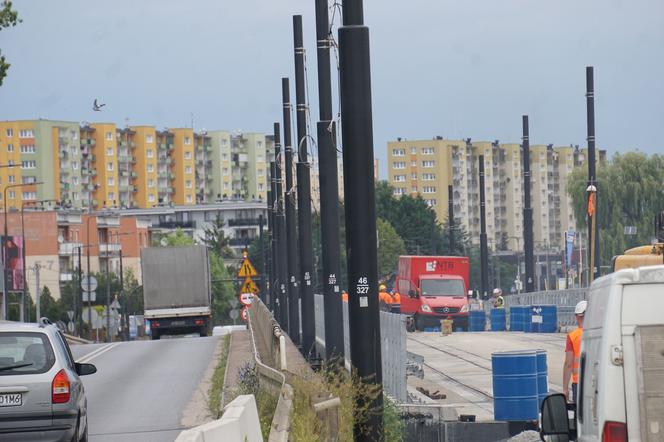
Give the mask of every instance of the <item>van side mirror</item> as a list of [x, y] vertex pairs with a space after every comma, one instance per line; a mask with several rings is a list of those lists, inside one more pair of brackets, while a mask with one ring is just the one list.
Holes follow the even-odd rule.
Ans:
[[541, 427], [540, 434], [545, 441], [544, 436], [558, 436], [551, 440], [566, 442], [575, 439], [575, 436], [570, 429], [567, 404], [564, 394], [554, 394], [546, 397], [541, 406]]
[[409, 289], [408, 296], [411, 298], [417, 298], [418, 296], [417, 297], [417, 292], [415, 290], [411, 289], [410, 291]]

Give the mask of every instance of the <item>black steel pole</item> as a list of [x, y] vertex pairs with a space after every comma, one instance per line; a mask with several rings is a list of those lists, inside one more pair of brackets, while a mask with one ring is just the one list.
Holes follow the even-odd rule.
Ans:
[[303, 46], [302, 15], [293, 15], [293, 22], [296, 98], [297, 143], [299, 156], [297, 164], [297, 183], [299, 254], [301, 290], [302, 350], [304, 356], [309, 360], [315, 352], [315, 319], [314, 298], [312, 282], [313, 266], [313, 248], [312, 244], [310, 166], [308, 160], [307, 107], [305, 91], [304, 64], [305, 50]]
[[124, 291], [123, 268], [123, 255], [121, 247], [121, 242], [117, 241], [120, 245], [119, 254], [119, 269], [120, 273], [119, 277], [120, 281], [120, 298], [121, 306], [123, 313], [120, 315], [123, 332], [124, 340], [129, 341], [128, 326], [127, 307], [125, 298], [124, 297]]
[[[264, 219], [262, 214], [259, 214], [259, 241], [260, 247], [258, 252], [260, 256], [262, 263], [260, 271], [260, 291], [265, 294], [269, 297], [268, 289], [267, 276], [267, 247], [264, 241], [263, 229], [264, 223]], [[265, 300], [269, 306], [269, 299]]]
[[279, 313], [277, 317], [282, 327], [287, 330], [287, 323], [288, 257], [285, 213], [282, 174], [281, 166], [283, 162], [281, 150], [280, 133], [280, 127], [279, 123], [274, 123], [275, 151], [275, 220], [277, 235], [277, 252], [275, 253], [277, 280], [278, 281], [275, 288], [278, 292], [276, 301], [277, 309]]
[[297, 249], [295, 195], [296, 190], [293, 184], [293, 153], [291, 137], [291, 109], [289, 83], [288, 78], [282, 78], [283, 123], [286, 176], [286, 187], [284, 193], [286, 217], [286, 226], [288, 265], [288, 309], [287, 328], [290, 338], [296, 345], [300, 343], [299, 322], [299, 295], [298, 274]]
[[344, 361], [343, 309], [340, 291], [340, 247], [339, 238], [340, 234], [336, 137], [336, 126], [333, 119], [330, 62], [330, 49], [328, 5], [327, 0], [316, 0], [316, 24], [318, 75], [319, 119], [317, 128], [319, 167], [321, 234], [325, 330], [326, 359]]
[[524, 202], [523, 217], [523, 224], [525, 271], [526, 277], [525, 292], [534, 292], [534, 249], [533, 226], [533, 220], [531, 204], [531, 189], [530, 191], [531, 182], [529, 140], [529, 124], [527, 115], [523, 115], [522, 119], [523, 135], [522, 153], [523, 157]]
[[376, 388], [376, 397], [368, 405], [365, 397], [356, 397], [357, 405], [363, 407], [369, 405], [372, 413], [365, 414], [354, 422], [354, 441], [384, 441], [383, 426], [382, 370], [377, 277], [377, 250], [372, 117], [369, 30], [363, 23], [362, 0], [346, 0], [343, 4], [343, 25], [339, 30], [340, 85], [344, 171], [344, 187], [349, 289], [349, 323], [351, 363], [362, 381]]
[[485, 195], [485, 178], [484, 155], [479, 155], [479, 168], [480, 218], [481, 227], [480, 234], [480, 250], [481, 272], [481, 291], [483, 299], [488, 299], [488, 245], [486, 229], [486, 218]]
[[83, 297], [82, 274], [82, 253], [81, 246], [78, 246], [78, 297], [76, 305], [79, 306], [78, 311], [78, 336], [81, 337], [83, 336]]
[[454, 239], [454, 230], [455, 226], [454, 215], [453, 192], [453, 186], [449, 184], [448, 189], [448, 218], [449, 240], [449, 251], [450, 255], [456, 255], [454, 250], [455, 246]]
[[268, 206], [268, 221], [269, 243], [269, 274], [268, 278], [269, 290], [269, 300], [266, 304], [273, 313], [274, 316], [277, 317], [275, 307], [275, 278], [276, 274], [275, 269], [275, 262], [274, 258], [276, 241], [275, 214], [274, 208], [275, 182], [275, 165], [273, 160], [269, 165], [270, 171], [270, 186], [267, 194]]
[[593, 186], [594, 200], [594, 209], [588, 219], [588, 230], [589, 250], [591, 255], [589, 266], [589, 281], [591, 282], [600, 276], [600, 254], [599, 239], [598, 216], [598, 188], [597, 190], [598, 183], [596, 171], [595, 125], [594, 104], [594, 71], [591, 65], [586, 68], [586, 81], [587, 121], [588, 162], [588, 187]]

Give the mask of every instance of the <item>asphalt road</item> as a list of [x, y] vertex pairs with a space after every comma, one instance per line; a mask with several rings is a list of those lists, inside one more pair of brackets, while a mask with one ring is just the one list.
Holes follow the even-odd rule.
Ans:
[[98, 442], [115, 441], [173, 441], [182, 430], [181, 424], [182, 412], [189, 402], [211, 360], [218, 338], [208, 337], [204, 338], [180, 338], [155, 341], [138, 341], [109, 344], [75, 345], [71, 347], [76, 361], [93, 363], [98, 369], [96, 374], [83, 377], [88, 403], [90, 440]]

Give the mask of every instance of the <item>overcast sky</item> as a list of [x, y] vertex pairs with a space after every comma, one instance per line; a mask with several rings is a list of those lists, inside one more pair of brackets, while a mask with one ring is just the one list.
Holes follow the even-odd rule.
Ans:
[[[506, 142], [520, 141], [522, 114], [530, 114], [531, 144], [586, 145], [585, 66], [595, 66], [597, 144], [611, 152], [639, 149], [648, 153], [664, 152], [664, 1], [660, 0], [400, 0], [365, 0], [365, 22], [370, 28], [375, 155], [381, 160], [381, 176], [385, 176], [386, 142], [397, 137], [429, 139], [435, 136]], [[0, 92], [0, 120], [45, 118], [79, 121], [103, 121], [171, 127], [190, 126], [193, 112], [195, 128], [271, 132], [272, 122], [281, 120], [281, 76], [293, 77], [292, 14], [303, 14], [312, 126], [318, 118], [315, 41], [314, 0], [292, 0], [14, 0], [24, 23], [0, 33], [0, 48], [12, 66]], [[95, 96], [107, 105], [101, 113], [91, 111], [91, 105]]]

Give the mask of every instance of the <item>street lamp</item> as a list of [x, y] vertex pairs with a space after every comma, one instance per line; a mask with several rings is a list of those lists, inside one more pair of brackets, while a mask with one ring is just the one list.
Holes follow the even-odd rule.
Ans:
[[[13, 184], [5, 186], [3, 193], [3, 197], [4, 229], [4, 235], [2, 243], [2, 248], [3, 276], [2, 274], [3, 282], [3, 292], [2, 319], [7, 320], [7, 298], [8, 290], [6, 282], [6, 266], [7, 262], [6, 249], [6, 243], [8, 235], [7, 205], [7, 189], [16, 188], [45, 184], [42, 182], [33, 182], [31, 183], [23, 183]], [[15, 165], [6, 165], [3, 167], [12, 167]]]

